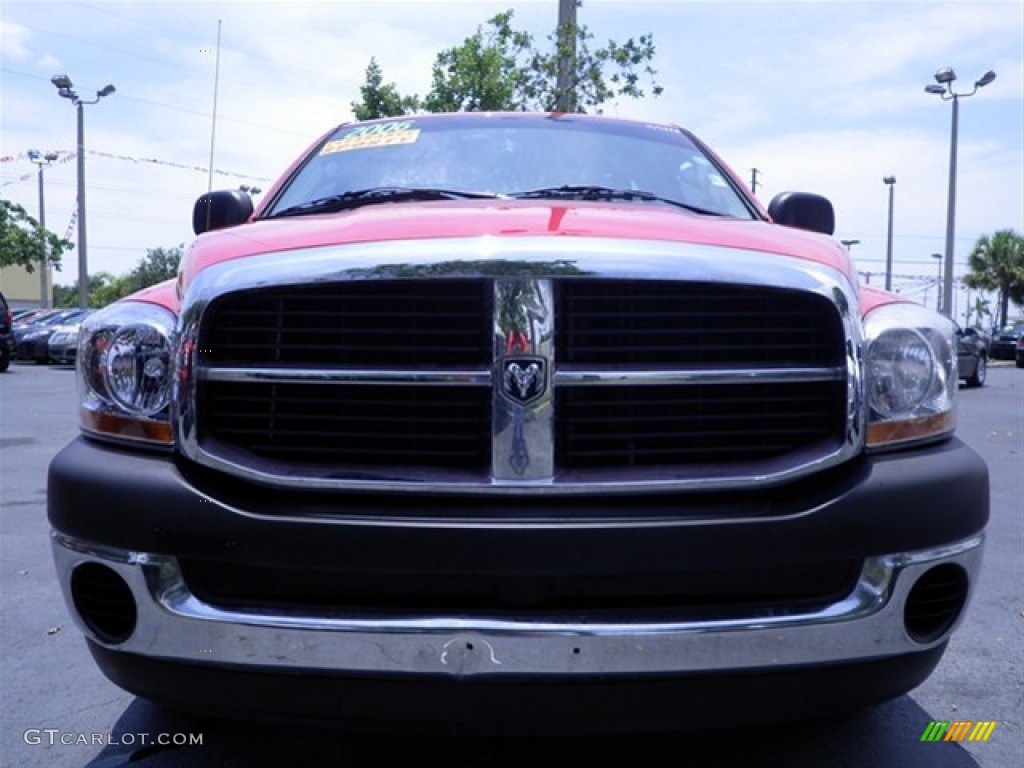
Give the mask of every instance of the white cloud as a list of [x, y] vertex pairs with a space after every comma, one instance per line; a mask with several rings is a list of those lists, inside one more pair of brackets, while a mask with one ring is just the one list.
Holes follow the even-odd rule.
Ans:
[[4, 57], [17, 61], [23, 61], [32, 57], [27, 44], [32, 37], [30, 30], [22, 26], [0, 18], [0, 48]]
[[45, 54], [36, 61], [36, 68], [43, 71], [54, 72], [62, 68], [62, 64], [60, 60], [51, 54]]

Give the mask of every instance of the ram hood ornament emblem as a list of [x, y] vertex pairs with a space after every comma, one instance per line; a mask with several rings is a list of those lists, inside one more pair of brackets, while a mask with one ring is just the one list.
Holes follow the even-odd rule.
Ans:
[[516, 356], [518, 357], [505, 357], [501, 362], [501, 386], [503, 394], [512, 401], [524, 405], [537, 400], [547, 391], [546, 361], [542, 358]]

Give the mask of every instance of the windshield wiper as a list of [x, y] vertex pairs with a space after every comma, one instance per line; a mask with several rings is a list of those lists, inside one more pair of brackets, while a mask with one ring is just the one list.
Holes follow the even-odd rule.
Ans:
[[435, 188], [373, 187], [327, 196], [289, 207], [271, 214], [264, 218], [271, 218], [339, 211], [364, 205], [386, 202], [400, 202], [499, 198], [496, 193], [463, 191]]
[[540, 188], [521, 192], [510, 193], [506, 196], [515, 199], [539, 199], [568, 198], [582, 200], [638, 200], [663, 203], [701, 214], [721, 216], [721, 212], [710, 210], [642, 190], [624, 189], [593, 185], [564, 185], [560, 186]]

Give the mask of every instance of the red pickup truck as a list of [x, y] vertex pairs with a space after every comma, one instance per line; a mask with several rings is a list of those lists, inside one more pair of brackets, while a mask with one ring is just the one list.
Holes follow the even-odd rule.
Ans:
[[68, 604], [104, 674], [130, 692], [174, 707], [235, 717], [302, 719], [452, 729], [655, 729], [800, 717], [863, 707], [904, 693], [923, 681], [939, 661], [977, 583], [988, 511], [988, 474], [982, 459], [955, 437], [958, 373], [954, 326], [939, 314], [860, 284], [847, 251], [833, 239], [834, 208], [817, 194], [783, 193], [765, 210], [721, 160], [693, 135], [677, 127], [574, 114], [475, 114], [411, 116], [338, 126], [311, 145], [256, 207], [242, 190], [203, 195], [194, 206], [195, 239], [176, 279], [99, 311], [84, 323], [77, 356], [82, 434], [52, 461], [48, 510], [57, 569]]

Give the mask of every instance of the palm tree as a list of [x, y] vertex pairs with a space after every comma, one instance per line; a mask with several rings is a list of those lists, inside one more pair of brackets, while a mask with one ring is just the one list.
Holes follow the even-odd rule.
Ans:
[[1024, 297], [1024, 238], [1011, 229], [997, 231], [991, 236], [983, 236], [979, 238], [968, 258], [970, 273], [965, 276], [964, 281], [967, 286], [973, 289], [998, 291], [999, 303], [998, 327], [1002, 327], [1007, 321], [1010, 297], [1017, 301]]

